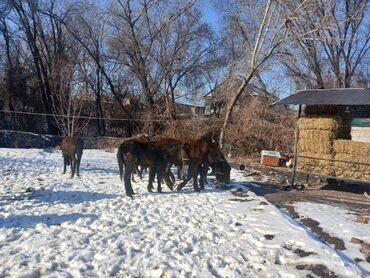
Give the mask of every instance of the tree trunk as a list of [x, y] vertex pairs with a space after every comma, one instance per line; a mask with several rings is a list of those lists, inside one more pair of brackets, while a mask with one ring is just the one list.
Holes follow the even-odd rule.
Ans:
[[219, 142], [221, 149], [222, 147], [224, 142], [225, 132], [226, 128], [232, 113], [234, 107], [239, 98], [244, 90], [251, 79], [253, 75], [254, 74], [250, 74], [247, 79], [243, 77], [242, 85], [241, 83], [240, 87], [239, 87], [237, 92], [232, 99], [227, 109], [225, 117], [222, 128], [220, 134]]

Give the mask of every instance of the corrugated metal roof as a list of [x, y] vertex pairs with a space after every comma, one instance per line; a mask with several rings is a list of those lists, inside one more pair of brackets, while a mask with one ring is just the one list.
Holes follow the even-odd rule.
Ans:
[[273, 105], [302, 105], [300, 104], [309, 105], [370, 105], [370, 88], [363, 89], [347, 88], [341, 89], [319, 89], [305, 90], [299, 91], [295, 94], [274, 103]]

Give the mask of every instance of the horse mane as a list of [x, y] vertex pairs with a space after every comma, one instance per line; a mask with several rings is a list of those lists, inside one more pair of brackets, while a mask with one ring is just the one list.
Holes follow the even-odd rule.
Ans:
[[220, 129], [216, 129], [209, 131], [201, 136], [199, 139], [203, 140], [210, 143], [214, 143], [219, 141], [220, 133]]

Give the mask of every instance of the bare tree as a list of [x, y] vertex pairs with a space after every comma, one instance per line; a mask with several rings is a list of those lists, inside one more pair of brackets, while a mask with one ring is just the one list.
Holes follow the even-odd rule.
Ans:
[[[10, 0], [7, 2], [12, 11], [11, 23], [18, 26], [20, 35], [22, 34], [21, 38], [25, 40], [27, 46], [31, 54], [33, 65], [33, 69], [38, 84], [37, 85], [41, 92], [43, 108], [46, 113], [52, 113], [52, 102], [53, 92], [52, 88], [58, 87], [58, 77], [55, 73], [59, 60], [64, 60], [68, 53], [67, 48], [72, 48], [73, 42], [69, 41], [60, 23], [51, 17], [45, 16], [45, 10], [49, 13], [58, 13], [60, 17], [68, 17], [69, 11], [66, 7], [62, 7], [54, 0], [46, 2], [39, 0], [28, 0], [24, 1]], [[52, 120], [47, 117], [47, 121], [50, 133], [57, 133], [58, 129]]]
[[[216, 44], [212, 37], [212, 33], [207, 24], [201, 22], [199, 12], [194, 6], [195, 0], [174, 2], [146, 0], [135, 4], [129, 0], [121, 0], [110, 11], [112, 18], [111, 26], [112, 34], [111, 45], [112, 51], [116, 53], [117, 61], [131, 72], [137, 81], [137, 88], [142, 92], [145, 102], [150, 108], [157, 99], [164, 94], [174, 103], [176, 98], [176, 94], [186, 95], [199, 84], [202, 76], [205, 76], [204, 71], [210, 70], [215, 59]], [[189, 84], [196, 85], [192, 88]]]
[[[370, 22], [366, 16], [369, 10], [369, 0], [341, 1], [327, 1], [322, 0], [316, 1], [318, 6], [310, 13], [302, 14], [302, 16], [291, 23], [289, 31], [296, 39], [290, 43], [291, 48], [286, 50], [291, 54], [291, 59], [287, 59], [284, 63], [287, 68], [288, 72], [291, 76], [307, 86], [316, 88], [337, 87], [351, 87], [353, 84], [353, 77], [360, 71], [365, 59], [369, 53], [370, 45]], [[308, 32], [314, 30], [319, 30], [310, 37], [301, 37], [296, 35], [304, 32]], [[323, 24], [326, 28], [320, 28]]]
[[[225, 10], [228, 21], [227, 30], [231, 30], [238, 36], [233, 41], [234, 46], [236, 46], [233, 57], [238, 59], [232, 62], [231, 68], [236, 70], [234, 74], [239, 75], [242, 80], [241, 84], [235, 94], [230, 98], [227, 109], [220, 138], [220, 144], [222, 145], [225, 135], [225, 131], [231, 116], [234, 107], [240, 97], [245, 90], [246, 86], [255, 78], [259, 79], [264, 68], [272, 58], [277, 58], [284, 54], [283, 45], [288, 41], [294, 39], [288, 31], [290, 25], [301, 17], [302, 14], [310, 13], [312, 9], [316, 9], [318, 5], [313, 3], [315, 1], [303, 1], [299, 2], [295, 1], [288, 7], [286, 1], [265, 0], [267, 1], [233, 1], [226, 6]], [[305, 32], [297, 34], [293, 37], [309, 37], [318, 30], [314, 28]]]
[[53, 116], [55, 123], [64, 136], [73, 136], [80, 135], [86, 127], [92, 114], [87, 110], [89, 109], [87, 100], [89, 99], [87, 94], [82, 91], [77, 91], [73, 89], [74, 85], [74, 76], [76, 68], [73, 64], [62, 65], [62, 70], [58, 72], [61, 77], [57, 88], [54, 88], [54, 93], [52, 97], [52, 102]]

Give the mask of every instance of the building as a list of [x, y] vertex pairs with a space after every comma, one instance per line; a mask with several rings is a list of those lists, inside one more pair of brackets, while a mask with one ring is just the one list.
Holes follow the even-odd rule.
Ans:
[[342, 89], [329, 89], [307, 90], [300, 91], [295, 94], [277, 102], [273, 105], [299, 105], [299, 113], [295, 146], [295, 159], [292, 182], [294, 186], [294, 177], [296, 169], [301, 172], [318, 174], [324, 176], [335, 177], [339, 179], [357, 180], [361, 181], [370, 182], [370, 89], [355, 89], [346, 88]]

